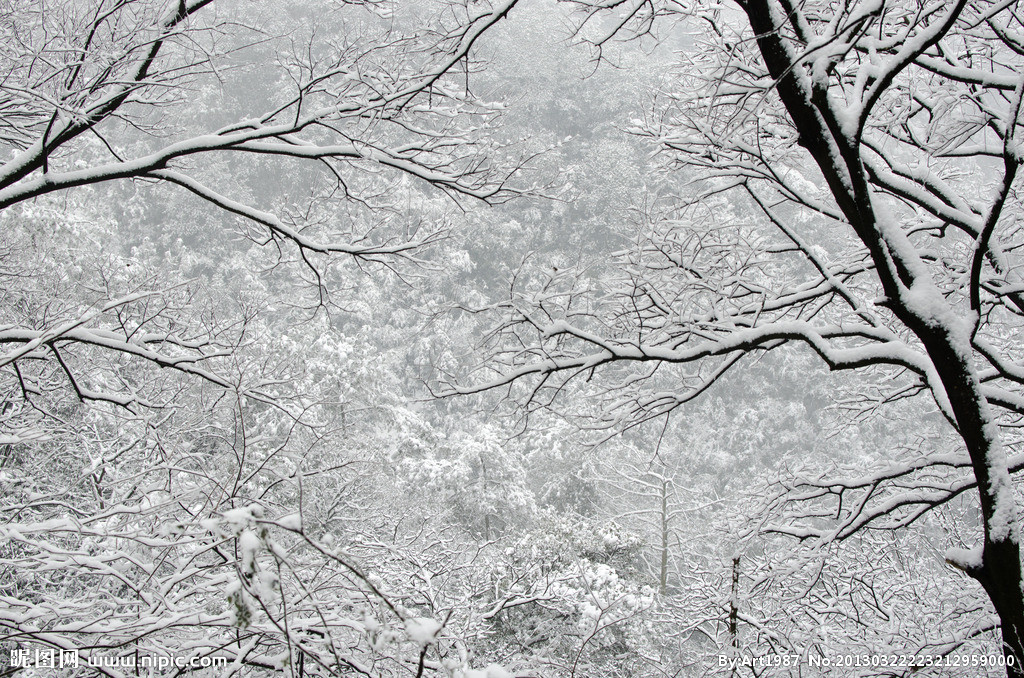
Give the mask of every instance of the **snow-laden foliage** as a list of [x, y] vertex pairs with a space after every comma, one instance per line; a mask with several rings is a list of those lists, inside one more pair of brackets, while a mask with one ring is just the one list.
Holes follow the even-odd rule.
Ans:
[[[155, 674], [501, 678], [805, 675], [1001, 675], [1021, 654], [1022, 615], [1015, 479], [1022, 466], [1018, 168], [1024, 40], [1017, 3], [739, 1], [735, 6], [701, 2], [557, 3], [552, 0], [291, 2], [121, 0], [14, 2], [0, 8], [0, 647], [13, 662], [45, 649], [79, 653], [78, 671], [32, 667], [25, 675], [138, 675], [152, 656], [199, 662]], [[930, 657], [928, 666], [888, 665], [897, 656]]]
[[[1016, 3], [835, 3], [743, 0], [731, 8], [714, 3], [579, 3], [586, 23], [579, 33], [603, 59], [616, 38], [657, 39], [675, 33], [690, 44], [645, 116], [632, 118], [627, 128], [657, 149], [651, 186], [630, 222], [631, 242], [618, 253], [565, 269], [526, 264], [512, 280], [510, 294], [478, 309], [498, 316], [483, 348], [484, 360], [451, 390], [468, 394], [501, 388], [534, 409], [550, 407], [571, 388], [596, 403], [596, 426], [614, 433], [677, 414], [718, 382], [767, 353], [801, 345], [834, 371], [860, 371], [876, 380], [843, 403], [867, 416], [901, 400], [929, 396], [913, 413], [927, 442], [912, 453], [872, 451], [868, 459], [783, 477], [768, 532], [790, 535], [810, 550], [825, 553], [856, 533], [926, 527], [958, 513], [961, 497], [971, 494], [980, 509], [945, 539], [949, 564], [974, 578], [995, 610], [1002, 642], [993, 644], [1018, 676], [1024, 669], [1024, 610], [1014, 474], [1019, 468], [1019, 419], [1024, 412], [1019, 347], [1013, 336], [1019, 329], [1019, 180], [1024, 29]], [[964, 643], [994, 626], [967, 622], [951, 636], [904, 643]], [[929, 435], [937, 413], [957, 435], [956, 441]]]

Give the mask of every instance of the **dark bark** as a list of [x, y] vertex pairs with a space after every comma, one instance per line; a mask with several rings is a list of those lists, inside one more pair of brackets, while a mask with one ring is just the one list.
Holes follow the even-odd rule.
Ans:
[[991, 423], [991, 407], [982, 395], [969, 344], [962, 330], [924, 314], [908, 302], [907, 292], [917, 283], [930, 284], [930, 280], [917, 280], [914, 264], [898, 244], [888, 241], [873, 206], [867, 172], [861, 160], [860, 139], [848, 136], [842, 129], [826, 92], [812, 83], [803, 72], [793, 47], [780, 33], [772, 18], [770, 0], [746, 0], [741, 4], [757, 37], [758, 47], [789, 116], [799, 132], [802, 144], [814, 158], [846, 219], [870, 253], [892, 311], [920, 339], [939, 376], [952, 411], [954, 423], [968, 453], [978, 485], [984, 532], [981, 566], [968, 571], [985, 589], [1001, 621], [1005, 657], [1015, 662], [1006, 673], [1015, 678], [1024, 676], [1024, 597], [1016, 515], [1006, 516], [998, 510], [999, 496], [1013, 502], [1013, 493], [996, 429]]

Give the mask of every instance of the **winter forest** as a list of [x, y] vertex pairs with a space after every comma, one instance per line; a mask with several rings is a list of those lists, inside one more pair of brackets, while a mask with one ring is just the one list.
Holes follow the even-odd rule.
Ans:
[[1024, 676], [1024, 602], [1018, 506], [1024, 460], [1024, 111], [1024, 4], [1016, 0], [328, 0], [4, 0], [0, 19], [0, 676], [364, 676], [374, 678], [666, 678], [698, 676]]

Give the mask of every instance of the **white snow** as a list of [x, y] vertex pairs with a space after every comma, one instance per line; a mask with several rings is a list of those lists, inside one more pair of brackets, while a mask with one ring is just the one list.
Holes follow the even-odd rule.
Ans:
[[405, 630], [411, 640], [416, 643], [422, 646], [426, 646], [436, 642], [437, 637], [444, 625], [434, 619], [423, 617], [405, 619]]
[[983, 549], [978, 545], [970, 549], [958, 548], [950, 548], [946, 551], [945, 556], [946, 562], [961, 570], [968, 571], [982, 567]]
[[467, 670], [464, 674], [464, 678], [514, 678], [514, 675], [502, 667], [496, 664], [490, 664], [483, 670]]
[[251, 573], [255, 571], [255, 556], [261, 545], [261, 541], [257, 535], [250, 530], [245, 530], [238, 539], [238, 545], [241, 555], [242, 571]]
[[294, 513], [282, 517], [277, 520], [278, 524], [286, 529], [294, 531], [301, 531], [302, 527], [301, 520], [301, 515], [298, 513]]

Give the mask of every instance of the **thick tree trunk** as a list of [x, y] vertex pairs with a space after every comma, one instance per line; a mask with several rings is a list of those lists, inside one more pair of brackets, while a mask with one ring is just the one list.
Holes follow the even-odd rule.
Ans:
[[1021, 566], [1017, 509], [1006, 460], [988, 404], [981, 393], [980, 384], [967, 356], [961, 355], [952, 339], [926, 327], [912, 328], [924, 342], [941, 378], [955, 415], [958, 431], [970, 456], [973, 470], [978, 486], [984, 532], [980, 565], [972, 564], [963, 569], [982, 585], [991, 600], [1000, 620], [1003, 640], [1003, 650], [1008, 662], [1012, 656], [1014, 665], [1006, 667], [1008, 676], [1024, 677], [1024, 580]]
[[1024, 605], [1021, 600], [1021, 574], [1019, 545], [1008, 540], [993, 544], [986, 542], [981, 570], [971, 573], [984, 587], [995, 607], [1000, 620], [1003, 643], [1003, 652], [1008, 664], [1013, 657], [1013, 666], [1007, 666], [1007, 675], [1011, 678], [1024, 678], [1024, 614]]

